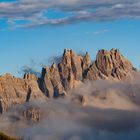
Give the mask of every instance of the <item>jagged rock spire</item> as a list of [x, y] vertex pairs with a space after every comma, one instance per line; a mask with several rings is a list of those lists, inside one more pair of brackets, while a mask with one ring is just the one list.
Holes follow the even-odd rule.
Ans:
[[118, 49], [112, 49], [109, 51], [103, 49], [99, 51], [96, 57], [96, 59], [92, 64], [90, 58], [90, 57], [88, 53], [86, 53], [84, 57], [78, 55], [71, 50], [65, 49], [63, 55], [61, 62], [59, 64], [55, 64], [53, 63], [51, 67], [46, 67], [42, 69], [42, 73], [41, 78], [37, 78], [34, 74], [25, 74], [23, 79], [14, 77], [10, 74], [7, 74], [3, 76], [0, 76], [0, 111], [1, 113], [9, 108], [14, 104], [20, 104], [25, 102], [28, 96], [29, 99], [27, 100], [30, 101], [30, 99], [35, 98], [41, 97], [45, 94], [46, 96], [51, 98], [54, 97], [64, 96], [69, 90], [75, 88], [77, 84], [76, 83], [80, 81], [82, 83], [85, 79], [86, 80], [108, 79], [113, 78], [119, 80], [123, 79], [124, 78], [135, 69], [133, 67], [130, 61], [125, 58], [120, 52]]
[[58, 65], [54, 64], [46, 71], [46, 74], [43, 79], [44, 79], [45, 88], [50, 95], [53, 96], [60, 96], [58, 95], [64, 91], [64, 90], [67, 91], [74, 88], [76, 84], [76, 81], [84, 81], [84, 79], [91, 80], [103, 79], [107, 79], [110, 77], [118, 79], [121, 79], [125, 77], [132, 69], [132, 65], [126, 58], [121, 55], [119, 50], [115, 49], [112, 49], [109, 51], [103, 49], [99, 51], [96, 57], [96, 60], [91, 64], [90, 56], [87, 51], [84, 57], [83, 57], [76, 54], [73, 50], [65, 49], [63, 55], [61, 62]]
[[98, 53], [95, 61], [89, 69], [89, 71], [87, 73], [87, 79], [97, 79], [101, 78], [102, 79], [106, 79], [110, 77], [115, 77], [113, 78], [121, 79], [125, 77], [126, 77], [127, 74], [133, 70], [133, 67], [130, 61], [126, 59], [123, 55], [121, 55], [120, 51], [117, 49], [112, 49], [109, 51], [102, 49], [101, 51], [100, 49]]

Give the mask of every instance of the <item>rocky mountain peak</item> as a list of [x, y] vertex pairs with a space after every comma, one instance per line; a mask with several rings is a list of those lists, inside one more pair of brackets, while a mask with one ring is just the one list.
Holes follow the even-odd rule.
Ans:
[[89, 55], [87, 51], [85, 55], [83, 58], [82, 64], [82, 68], [84, 71], [88, 69], [91, 63], [90, 55]]
[[130, 61], [129, 61], [122, 55], [121, 54], [119, 50], [114, 48], [109, 51], [103, 49], [99, 51], [96, 57], [96, 59], [92, 64], [91, 61], [90, 56], [87, 51], [85, 55], [86, 56], [82, 56], [78, 55], [72, 50], [65, 49], [63, 55], [61, 62], [58, 64], [54, 64], [49, 68], [46, 69], [45, 75], [42, 73], [44, 76], [42, 81], [44, 81], [42, 85], [46, 86], [45, 87], [46, 94], [49, 97], [53, 97], [61, 95], [66, 92], [75, 87], [76, 87], [76, 83], [79, 81], [89, 80], [106, 79], [112, 78], [120, 80], [126, 77], [128, 73], [132, 71], [133, 67]]
[[6, 110], [10, 107], [15, 104], [19, 104], [23, 103], [32, 99], [44, 96], [44, 95], [50, 98], [56, 97], [60, 97], [65, 95], [68, 94], [69, 90], [75, 88], [80, 83], [84, 82], [88, 80], [109, 79], [123, 80], [125, 78], [131, 73], [134, 69], [130, 61], [125, 58], [120, 52], [118, 49], [113, 48], [109, 51], [103, 49], [98, 51], [95, 61], [91, 63], [90, 55], [89, 55], [87, 51], [84, 56], [78, 55], [72, 50], [66, 49], [64, 51], [62, 59], [58, 64], [53, 63], [51, 67], [45, 67], [42, 69], [42, 73], [40, 78], [38, 78], [33, 74], [26, 73], [23, 78], [17, 78], [13, 76], [10, 74], [5, 74], [4, 76], [0, 76], [0, 112], [2, 112]]
[[114, 48], [109, 51], [103, 49], [98, 51], [98, 54], [97, 54], [95, 62], [91, 65], [88, 72], [87, 73], [87, 78], [92, 79], [97, 79], [101, 78], [106, 79], [110, 77], [112, 77], [118, 79], [123, 79], [128, 73], [132, 71], [133, 67], [130, 61], [126, 59], [123, 55], [121, 55], [120, 51], [118, 49], [114, 49]]
[[37, 80], [38, 79], [35, 74], [25, 73], [23, 79], [28, 80]]
[[9, 73], [6, 73], [2, 76], [0, 76], [6, 79], [11, 79], [15, 77], [13, 75]]

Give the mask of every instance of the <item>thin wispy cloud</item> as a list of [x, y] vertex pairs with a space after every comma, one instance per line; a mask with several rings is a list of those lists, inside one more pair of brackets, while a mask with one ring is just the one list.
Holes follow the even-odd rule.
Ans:
[[[101, 0], [103, 1], [91, 0], [50, 0], [17, 0], [19, 1], [5, 2], [0, 2], [0, 19], [4, 19], [6, 23], [7, 24], [12, 27], [32, 27], [50, 25], [59, 25], [75, 23], [80, 22], [95, 21], [102, 22], [116, 20], [126, 18], [130, 18], [139, 19], [140, 17], [140, 1], [138, 0], [124, 0], [126, 1], [118, 0]], [[47, 12], [51, 9], [56, 11], [55, 15], [60, 14], [59, 12], [65, 13], [65, 16], [56, 18], [55, 19], [52, 15], [51, 18]]]
[[99, 30], [91, 32], [87, 32], [86, 34], [91, 35], [101, 35], [109, 32], [109, 30], [107, 29], [102, 29], [104, 30]]

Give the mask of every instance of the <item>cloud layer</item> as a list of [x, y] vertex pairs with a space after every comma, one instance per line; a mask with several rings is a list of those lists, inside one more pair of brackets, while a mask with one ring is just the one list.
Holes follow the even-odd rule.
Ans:
[[[135, 75], [137, 76], [127, 82], [116, 82], [106, 81], [100, 80], [86, 83], [75, 89], [70, 92], [66, 97], [57, 99], [51, 99], [47, 100], [42, 98], [41, 99], [33, 100], [23, 105], [18, 105], [13, 108], [4, 114], [0, 116], [0, 130], [13, 135], [23, 138], [23, 140], [41, 140], [39, 139], [48, 140], [125, 140], [140, 140], [140, 94], [140, 83], [139, 85], [140, 75]], [[22, 114], [26, 110], [30, 108], [36, 108], [40, 109], [40, 121], [36, 124], [27, 121]], [[83, 95], [85, 99], [86, 104], [82, 105], [81, 103], [76, 102], [72, 99], [77, 99], [76, 96]], [[104, 96], [107, 98], [102, 98]], [[101, 105], [99, 108], [99, 104]]]
[[124, 18], [136, 18], [134, 19], [140, 18], [140, 1], [138, 0], [124, 0], [126, 1], [118, 0], [103, 0], [101, 1], [93, 0], [44, 0], [16, 0], [18, 1], [6, 2], [0, 2], [0, 20], [2, 20], [12, 27], [32, 27], [36, 26], [53, 25], [60, 25], [86, 21], [97, 21], [101, 22], [106, 21], [116, 20]]

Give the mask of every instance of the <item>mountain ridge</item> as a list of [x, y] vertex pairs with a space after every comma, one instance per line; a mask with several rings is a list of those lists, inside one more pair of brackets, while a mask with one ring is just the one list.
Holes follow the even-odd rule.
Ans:
[[15, 77], [10, 74], [5, 74], [4, 76], [0, 76], [0, 112], [2, 113], [8, 110], [8, 109], [16, 104], [21, 104], [25, 102], [27, 102], [33, 99], [45, 97], [50, 98], [55, 98], [65, 96], [69, 90], [76, 88], [79, 84], [83, 82], [102, 79], [107, 80], [111, 79], [112, 80], [123, 80], [136, 70], [133, 66], [130, 61], [125, 58], [120, 52], [118, 49], [112, 49], [109, 51], [103, 49], [99, 51], [96, 57], [96, 60], [92, 62], [90, 58], [90, 56], [87, 51], [84, 56], [78, 55], [72, 50], [65, 49], [63, 54], [62, 59], [58, 64], [53, 63], [51, 67], [46, 67], [42, 68], [42, 72], [41, 77], [37, 77], [33, 74], [29, 73], [25, 73], [25, 74], [23, 78], [17, 78]]

